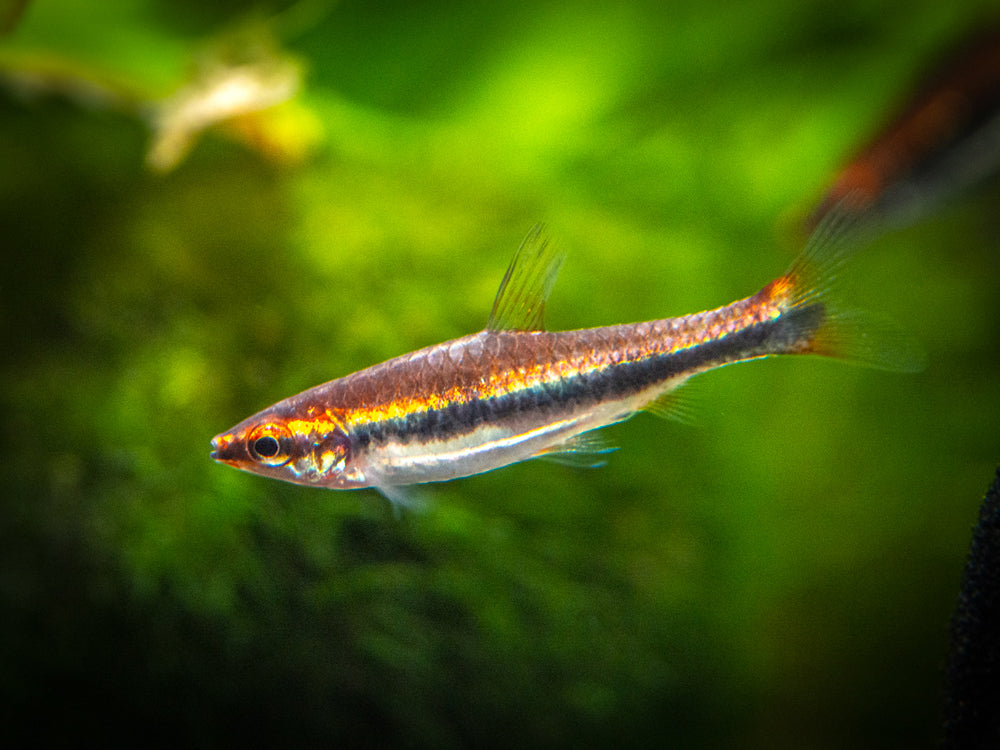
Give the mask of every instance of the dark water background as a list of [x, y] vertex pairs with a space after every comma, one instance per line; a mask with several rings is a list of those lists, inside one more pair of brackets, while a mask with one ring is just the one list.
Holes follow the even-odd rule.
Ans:
[[245, 742], [456, 747], [472, 745], [811, 748], [932, 746], [937, 737], [948, 624], [977, 507], [999, 457], [998, 186], [989, 183], [916, 226], [888, 234], [859, 256], [842, 280], [845, 297], [898, 319], [928, 349], [928, 369], [903, 376], [805, 357], [742, 365], [704, 376], [691, 390], [687, 425], [643, 415], [607, 431], [620, 450], [596, 471], [535, 462], [433, 488], [429, 510], [397, 517], [375, 492], [329, 493], [243, 475], [208, 460], [209, 438], [275, 400], [397, 354], [481, 329], [508, 259], [532, 223], [543, 219], [570, 254], [547, 310], [551, 328], [585, 327], [689, 313], [747, 295], [784, 270], [799, 244], [795, 229], [843, 158], [872, 132], [938, 50], [969, 29], [990, 2], [611, 2], [306, 4], [277, 32], [281, 48], [305, 66], [304, 86], [284, 118], [265, 126], [289, 151], [279, 153], [210, 130], [172, 171], [157, 174], [143, 164], [151, 137], [139, 109], [87, 99], [82, 81], [98, 79], [156, 99], [183, 85], [197, 51], [247, 15], [249, 4], [138, 0], [38, 0], [0, 45], [6, 70], [59, 72], [39, 97], [0, 90], [0, 489], [0, 714], [13, 733], [199, 747]]

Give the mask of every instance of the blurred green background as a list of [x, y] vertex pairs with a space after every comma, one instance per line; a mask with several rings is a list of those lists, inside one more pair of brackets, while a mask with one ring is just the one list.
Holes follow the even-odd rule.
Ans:
[[[919, 375], [895, 375], [812, 358], [773, 360], [711, 372], [691, 387], [688, 424], [643, 415], [607, 431], [619, 449], [602, 469], [580, 470], [537, 461], [431, 488], [429, 509], [397, 516], [376, 492], [324, 492], [245, 475], [208, 460], [210, 437], [280, 398], [398, 354], [481, 329], [507, 261], [532, 223], [543, 219], [570, 254], [547, 310], [550, 328], [575, 328], [685, 314], [746, 296], [783, 271], [800, 244], [795, 229], [840, 164], [881, 122], [932, 58], [996, 4], [918, 0], [459, 3], [359, 2], [254, 5], [236, 0], [37, 0], [0, 43], [0, 209], [4, 270], [0, 280], [2, 503], [0, 518], [0, 717], [45, 739], [93, 738], [198, 747], [235, 743], [577, 746], [808, 748], [932, 746], [937, 740], [949, 622], [978, 504], [999, 460], [997, 184], [986, 185], [919, 225], [884, 236], [854, 262], [842, 285], [853, 303], [895, 317], [925, 345], [931, 364]], [[192, 133], [190, 151], [159, 170], [148, 165], [156, 103], [186, 89], [227, 39], [269, 39], [255, 55], [302, 76], [295, 96], [272, 112]]]

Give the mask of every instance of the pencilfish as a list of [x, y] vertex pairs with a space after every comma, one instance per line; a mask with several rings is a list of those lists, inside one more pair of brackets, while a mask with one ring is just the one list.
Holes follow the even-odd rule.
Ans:
[[673, 391], [692, 375], [728, 364], [780, 354], [813, 354], [844, 357], [888, 369], [906, 370], [919, 368], [919, 353], [890, 335], [871, 335], [864, 318], [835, 309], [827, 295], [828, 282], [848, 254], [843, 235], [850, 233], [835, 214], [819, 228], [789, 271], [753, 295], [720, 308], [675, 318], [562, 332], [544, 331], [543, 308], [563, 259], [538, 226], [529, 233], [505, 273], [485, 331], [421, 349], [302, 392], [253, 415], [212, 440], [212, 459], [249, 472], [299, 484], [339, 489], [374, 487], [393, 500], [405, 501], [405, 485], [449, 480], [484, 472], [537, 456], [588, 460], [605, 449], [591, 431], [622, 420], [641, 410], [665, 412]]

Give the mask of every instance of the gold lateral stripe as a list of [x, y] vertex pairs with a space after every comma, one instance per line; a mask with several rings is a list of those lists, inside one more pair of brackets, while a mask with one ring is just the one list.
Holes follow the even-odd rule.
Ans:
[[345, 420], [351, 424], [370, 424], [397, 418], [404, 418], [410, 415], [445, 408], [451, 405], [499, 397], [511, 393], [533, 387], [543, 382], [555, 382], [564, 376], [566, 362], [538, 364], [522, 372], [517, 370], [504, 370], [491, 373], [488, 379], [476, 386], [470, 387], [455, 386], [444, 391], [400, 397], [383, 404], [364, 405], [349, 409], [345, 415]]
[[[589, 329], [573, 334], [579, 337], [573, 357], [538, 363], [529, 366], [495, 369], [474, 385], [460, 385], [437, 391], [400, 396], [384, 403], [362, 404], [347, 409], [340, 415], [345, 425], [372, 424], [480, 400], [491, 399], [605, 369], [615, 365], [641, 361], [652, 356], [667, 355], [710, 342], [781, 315], [784, 301], [791, 287], [788, 279], [778, 279], [758, 295], [712, 311], [667, 321], [655, 321], [627, 326], [618, 348], [610, 349], [601, 346], [602, 340]], [[304, 420], [288, 427], [294, 432], [324, 431], [341, 425], [331, 415], [325, 414], [309, 421]]]
[[293, 419], [289, 420], [284, 424], [293, 436], [303, 435], [324, 434], [332, 432], [337, 429], [342, 429], [341, 423], [326, 416], [313, 419]]

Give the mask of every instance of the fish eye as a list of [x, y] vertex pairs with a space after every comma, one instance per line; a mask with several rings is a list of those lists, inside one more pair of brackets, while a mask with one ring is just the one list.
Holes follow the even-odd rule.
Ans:
[[276, 456], [279, 450], [279, 445], [276, 439], [271, 436], [267, 435], [256, 439], [253, 447], [256, 454], [263, 458], [270, 458]]
[[286, 428], [279, 424], [269, 423], [254, 428], [248, 436], [247, 441], [248, 452], [257, 462], [267, 466], [277, 467], [286, 463], [291, 459], [292, 445], [292, 439]]

